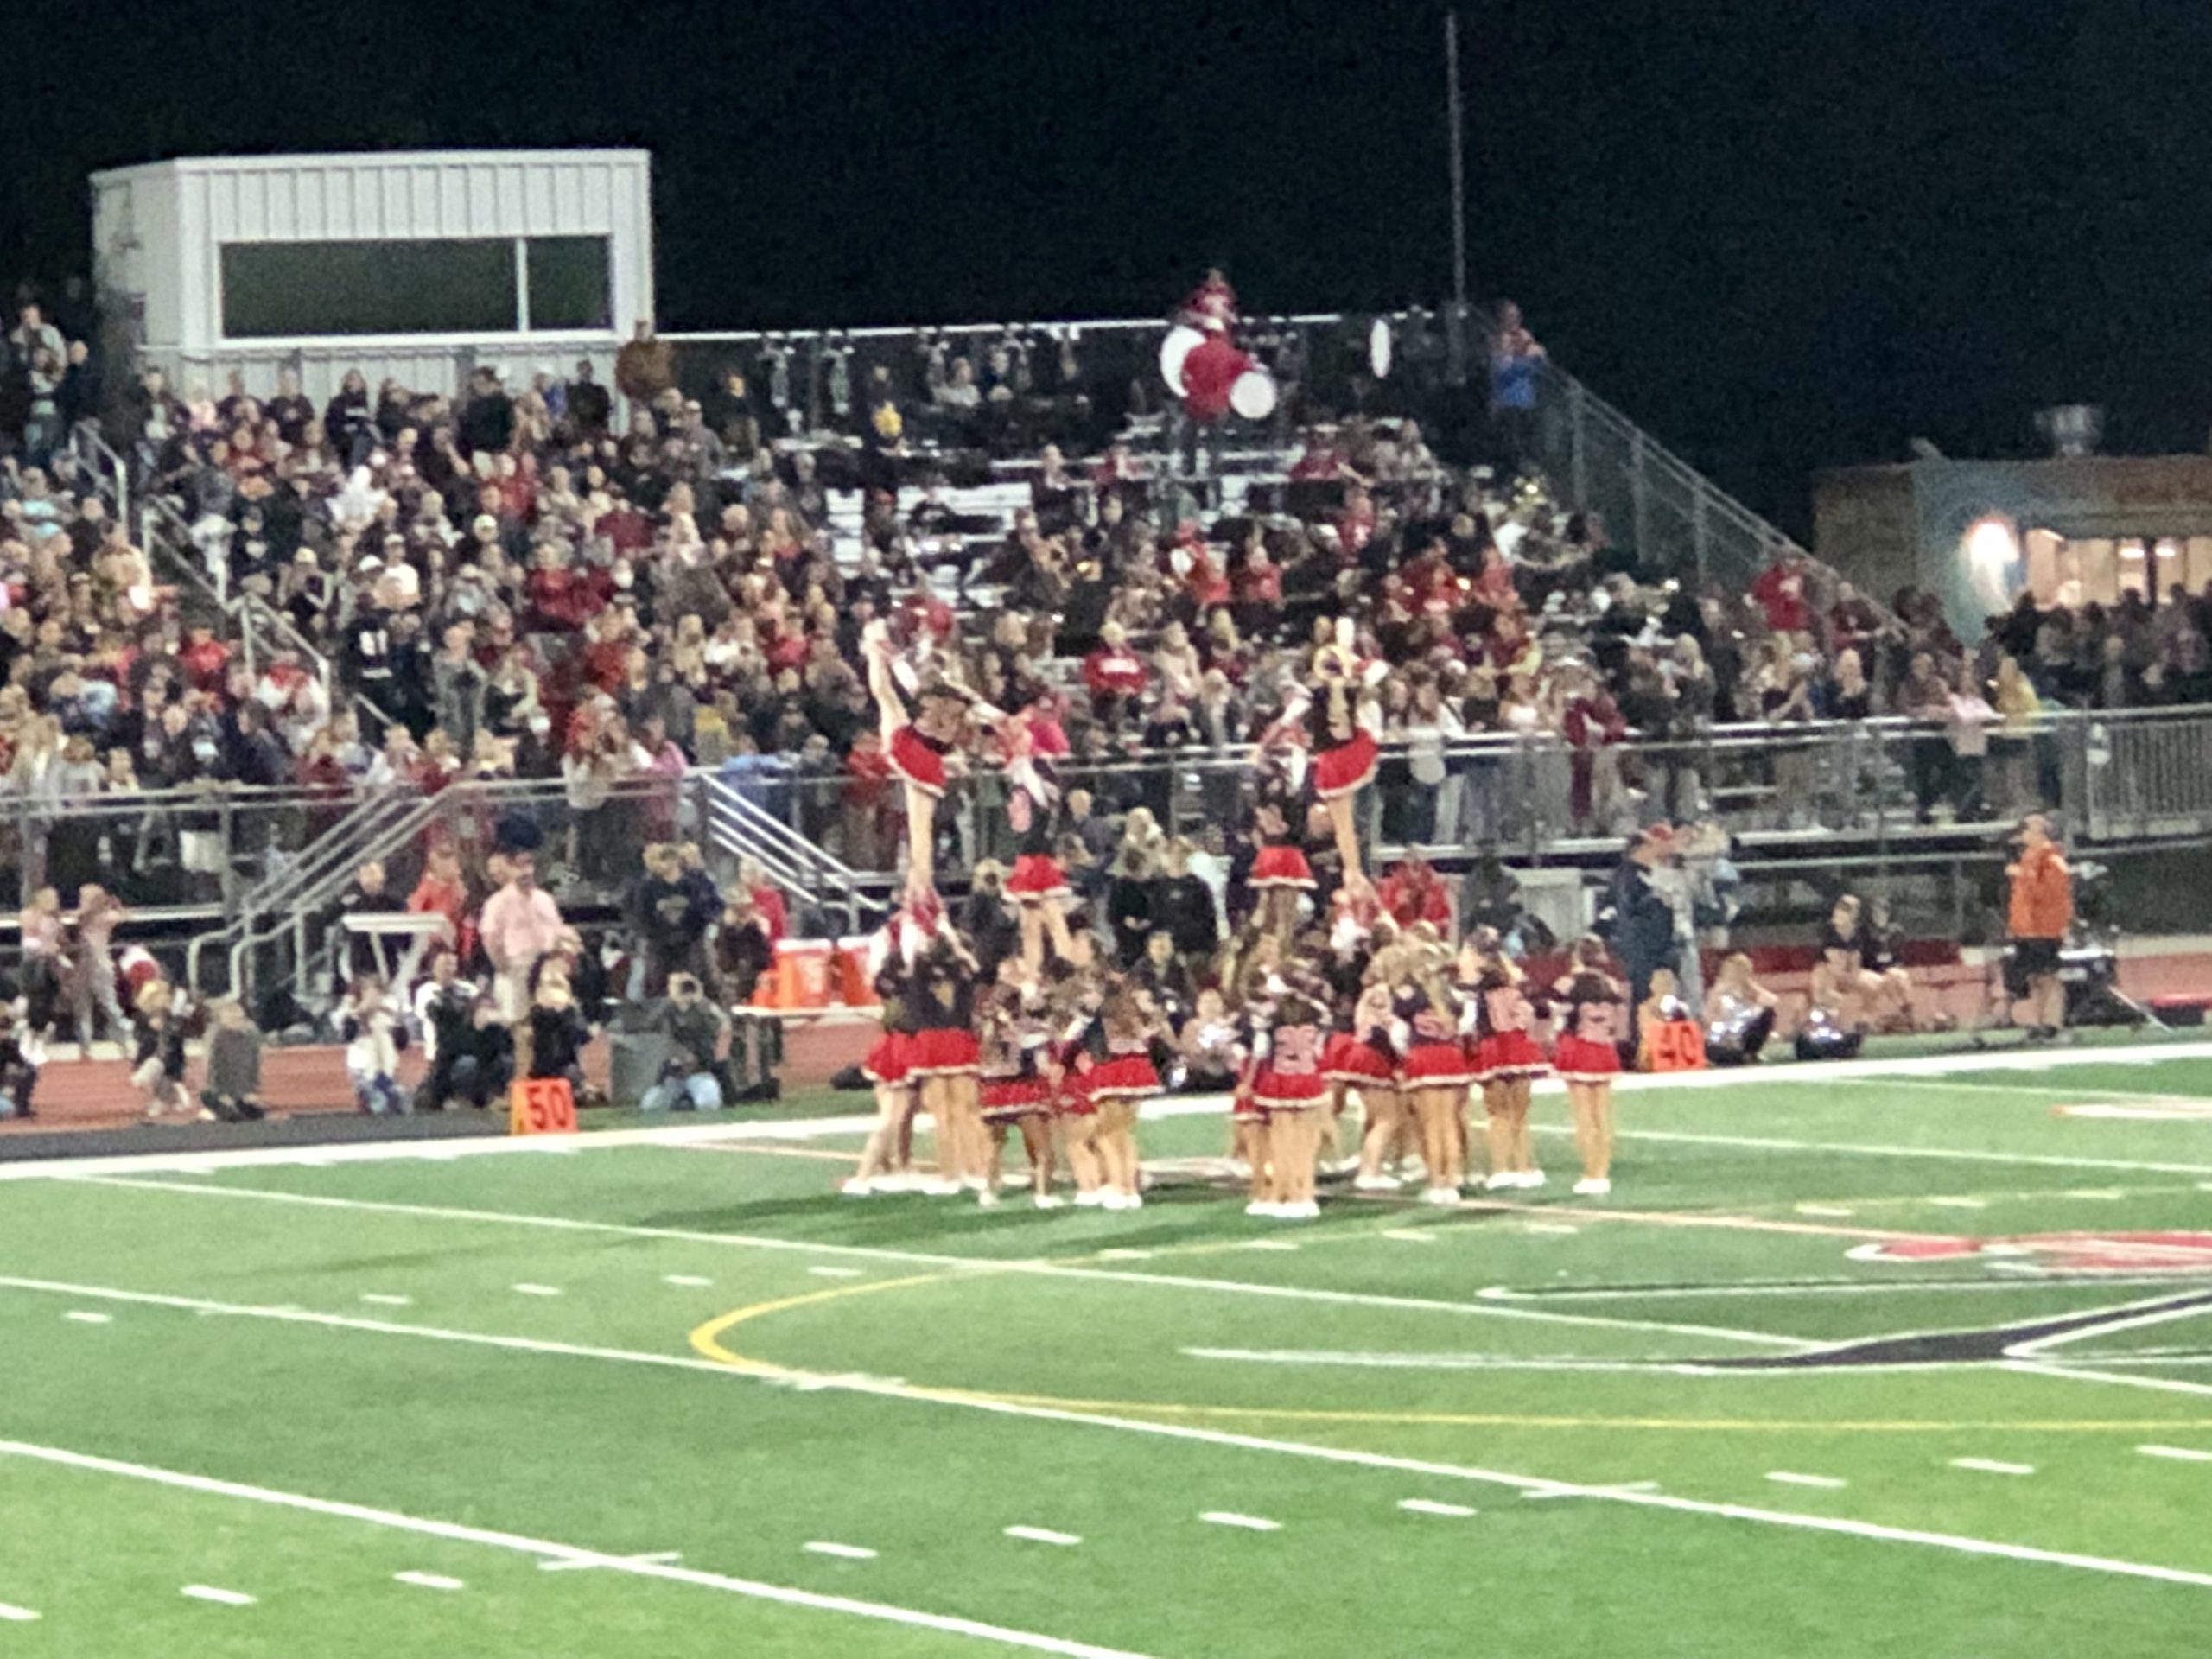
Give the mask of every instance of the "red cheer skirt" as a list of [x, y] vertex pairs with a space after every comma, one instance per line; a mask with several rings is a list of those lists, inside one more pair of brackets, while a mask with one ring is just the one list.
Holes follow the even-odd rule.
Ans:
[[1294, 846], [1270, 844], [1261, 847], [1255, 860], [1247, 885], [1255, 889], [1288, 888], [1312, 890], [1317, 884], [1303, 851]]
[[1018, 857], [1006, 884], [1006, 891], [1020, 903], [1038, 904], [1067, 897], [1070, 891], [1066, 875], [1056, 858], [1046, 854], [1022, 854]]
[[1564, 1079], [1579, 1082], [1607, 1082], [1622, 1070], [1618, 1052], [1611, 1044], [1572, 1034], [1562, 1034], [1554, 1047], [1553, 1065]]
[[862, 1060], [862, 1071], [871, 1083], [897, 1086], [907, 1081], [911, 1066], [911, 1039], [906, 1033], [885, 1031], [872, 1046]]
[[1263, 1066], [1255, 1076], [1251, 1092], [1255, 1103], [1269, 1113], [1301, 1111], [1325, 1104], [1329, 1091], [1329, 1082], [1319, 1071], [1281, 1073]]
[[915, 1077], [973, 1075], [979, 1070], [980, 1049], [975, 1033], [963, 1028], [930, 1028], [920, 1031], [907, 1040], [907, 1076]]
[[1395, 1084], [1395, 1071], [1391, 1056], [1348, 1031], [1332, 1033], [1325, 1044], [1322, 1058], [1322, 1075], [1330, 1081], [1353, 1086]]
[[1357, 792], [1375, 778], [1378, 755], [1376, 740], [1364, 728], [1359, 728], [1346, 742], [1317, 750], [1312, 764], [1314, 795], [1325, 801]]
[[1529, 1032], [1514, 1031], [1488, 1034], [1476, 1045], [1473, 1058], [1473, 1073], [1478, 1081], [1506, 1081], [1542, 1075], [1551, 1069], [1541, 1049]]
[[1045, 1110], [1050, 1103], [1049, 1090], [1044, 1079], [1033, 1077], [983, 1077], [979, 1088], [979, 1103], [985, 1118], [1008, 1119]]
[[912, 725], [902, 725], [893, 731], [885, 756], [891, 768], [906, 780], [935, 798], [943, 795], [946, 782], [944, 755], [929, 745]]
[[1160, 1094], [1163, 1087], [1149, 1057], [1141, 1053], [1111, 1056], [1093, 1065], [1077, 1080], [1082, 1091], [1093, 1098], [1132, 1097]]
[[1463, 1087], [1475, 1080], [1467, 1051], [1457, 1043], [1434, 1041], [1413, 1044], [1397, 1069], [1402, 1085], [1408, 1089]]

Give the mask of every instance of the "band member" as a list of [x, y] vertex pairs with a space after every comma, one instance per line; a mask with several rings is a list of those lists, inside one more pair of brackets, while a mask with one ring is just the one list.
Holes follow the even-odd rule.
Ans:
[[1482, 1088], [1486, 1116], [1491, 1172], [1484, 1184], [1489, 1190], [1540, 1187], [1545, 1179], [1535, 1165], [1528, 1121], [1533, 1082], [1549, 1068], [1532, 1033], [1537, 1014], [1523, 991], [1519, 970], [1500, 957], [1484, 969], [1477, 982], [1474, 1008], [1477, 1036], [1472, 1070]]
[[1352, 1009], [1347, 1028], [1332, 1033], [1324, 1052], [1324, 1072], [1341, 1096], [1356, 1092], [1361, 1103], [1363, 1123], [1358, 1168], [1353, 1185], [1357, 1192], [1384, 1192], [1399, 1191], [1402, 1181], [1383, 1167], [1395, 1157], [1408, 1122], [1397, 1084], [1396, 1020], [1389, 986], [1377, 977], [1361, 990]]
[[868, 966], [880, 1009], [881, 1030], [862, 1062], [862, 1070], [871, 1084], [878, 1115], [855, 1173], [841, 1189], [847, 1196], [860, 1197], [900, 1189], [907, 1184], [905, 1157], [914, 1108], [914, 1084], [910, 1075], [915, 1029], [910, 1001], [910, 947], [918, 951], [918, 931], [902, 916], [897, 916], [870, 941]]
[[1000, 965], [999, 976], [979, 1011], [981, 1058], [979, 1103], [988, 1142], [986, 1185], [978, 1200], [986, 1208], [998, 1204], [1005, 1140], [1009, 1126], [1018, 1129], [1028, 1158], [1034, 1204], [1040, 1209], [1058, 1208], [1063, 1201], [1052, 1192], [1052, 1157], [1050, 1117], [1051, 1094], [1042, 1060], [1049, 1037], [1041, 989], [1029, 964], [1011, 957]]
[[939, 1174], [932, 1191], [942, 1194], [984, 1189], [984, 1141], [978, 1100], [980, 1050], [976, 1033], [976, 963], [950, 924], [940, 918], [912, 963], [906, 1006], [914, 1027], [906, 1072], [916, 1084], [918, 1109], [930, 1115], [936, 1127]]
[[1274, 996], [1267, 1020], [1255, 1033], [1252, 1101], [1266, 1114], [1264, 1139], [1269, 1194], [1249, 1205], [1247, 1212], [1284, 1219], [1307, 1219], [1317, 1216], [1316, 1170], [1322, 1122], [1329, 1105], [1330, 1085], [1321, 1065], [1328, 1016], [1324, 988], [1301, 974], [1288, 977]]
[[1421, 1201], [1441, 1205], [1458, 1205], [1465, 1175], [1467, 1131], [1465, 1115], [1469, 1085], [1474, 1079], [1462, 1033], [1464, 1008], [1460, 998], [1444, 980], [1441, 961], [1425, 950], [1408, 967], [1403, 982], [1394, 988], [1394, 1032], [1402, 1049], [1398, 1077], [1419, 1131], [1428, 1182]]
[[1706, 1046], [1708, 1060], [1716, 1066], [1753, 1064], [1773, 1032], [1781, 999], [1756, 981], [1751, 957], [1738, 950], [1723, 959], [1704, 1007]]
[[1554, 985], [1554, 1007], [1560, 1022], [1553, 1061], [1567, 1088], [1577, 1142], [1583, 1161], [1583, 1176], [1573, 1191], [1580, 1196], [1602, 1196], [1611, 1192], [1610, 1165], [1613, 1144], [1611, 1086], [1620, 1067], [1619, 1045], [1624, 1026], [1622, 987], [1604, 971], [1605, 946], [1595, 936], [1586, 936], [1572, 949], [1569, 970]]

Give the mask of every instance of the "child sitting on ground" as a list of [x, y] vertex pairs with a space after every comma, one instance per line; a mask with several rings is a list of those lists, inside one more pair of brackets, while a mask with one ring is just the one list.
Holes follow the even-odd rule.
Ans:
[[573, 995], [567, 974], [550, 969], [540, 974], [531, 1006], [519, 1035], [526, 1035], [529, 1049], [524, 1076], [531, 1079], [566, 1078], [576, 1096], [582, 1095], [582, 1053], [590, 1037], [589, 1027]]
[[208, 1038], [206, 1071], [201, 1094], [203, 1112], [226, 1122], [256, 1121], [265, 1116], [260, 1102], [262, 1035], [248, 1017], [244, 1003], [234, 997], [223, 1000], [214, 1007], [215, 1025]]
[[46, 1056], [37, 1034], [19, 1020], [13, 1005], [0, 1005], [0, 1119], [34, 1117], [33, 1097], [39, 1071]]
[[639, 1103], [642, 1110], [653, 1113], [682, 1104], [695, 1111], [718, 1111], [725, 1102], [717, 1071], [717, 1052], [725, 1021], [721, 1011], [702, 995], [700, 983], [692, 975], [679, 972], [669, 976], [669, 995], [653, 1015], [652, 1028], [666, 1033], [672, 1049], [658, 1080], [646, 1089]]

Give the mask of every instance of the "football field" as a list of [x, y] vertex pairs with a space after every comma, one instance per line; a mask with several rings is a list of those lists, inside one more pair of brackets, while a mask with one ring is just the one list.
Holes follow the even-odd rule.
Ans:
[[1452, 1211], [1341, 1195], [1305, 1225], [1249, 1218], [1217, 1178], [1228, 1130], [1218, 1109], [1173, 1102], [1141, 1134], [1158, 1181], [1142, 1211], [1114, 1213], [835, 1192], [859, 1140], [852, 1095], [798, 1102], [771, 1121], [593, 1134], [564, 1143], [442, 1142], [0, 1167], [0, 1659], [126, 1656], [944, 1655], [1618, 1655], [2201, 1656], [2212, 1627], [2212, 1048], [2192, 1046], [1767, 1071], [1620, 1088], [1614, 1194], [1578, 1200], [1563, 1098], [1537, 1096], [1549, 1187]]

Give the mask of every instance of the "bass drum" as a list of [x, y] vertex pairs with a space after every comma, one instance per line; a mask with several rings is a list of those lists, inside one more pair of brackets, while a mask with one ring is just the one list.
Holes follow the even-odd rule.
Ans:
[[1169, 331], [1160, 346], [1158, 361], [1161, 377], [1171, 392], [1179, 398], [1185, 395], [1183, 365], [1189, 353], [1205, 338], [1198, 328], [1179, 325]]
[[1265, 420], [1274, 413], [1277, 402], [1277, 389], [1274, 378], [1264, 369], [1248, 369], [1231, 384], [1229, 404], [1235, 413], [1245, 420], [1257, 422]]

